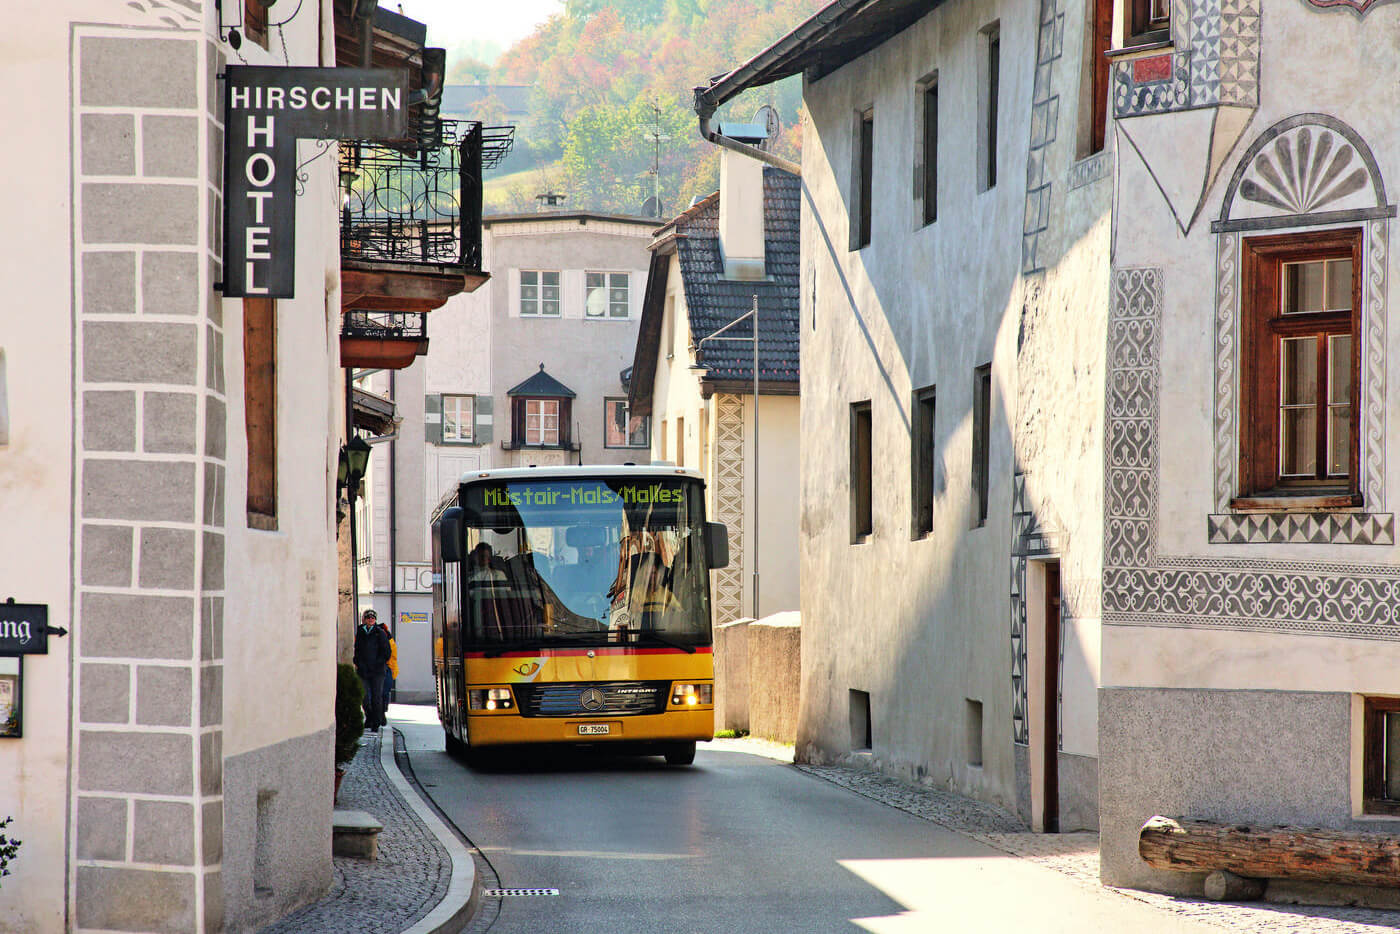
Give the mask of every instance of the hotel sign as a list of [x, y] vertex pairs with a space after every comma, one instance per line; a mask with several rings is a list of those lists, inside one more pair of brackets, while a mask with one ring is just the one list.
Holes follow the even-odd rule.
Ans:
[[225, 78], [225, 208], [223, 296], [287, 298], [294, 296], [295, 266], [295, 189], [298, 139], [397, 139], [406, 136], [408, 81], [406, 69], [367, 69], [239, 66], [227, 66]]

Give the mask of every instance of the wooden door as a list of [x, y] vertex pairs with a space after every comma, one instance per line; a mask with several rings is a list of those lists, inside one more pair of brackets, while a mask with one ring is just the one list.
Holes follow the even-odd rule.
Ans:
[[1045, 580], [1045, 597], [1044, 692], [1042, 733], [1043, 767], [1043, 831], [1047, 833], [1059, 832], [1058, 807], [1058, 755], [1059, 739], [1061, 610], [1060, 569], [1058, 562], [1046, 563]]

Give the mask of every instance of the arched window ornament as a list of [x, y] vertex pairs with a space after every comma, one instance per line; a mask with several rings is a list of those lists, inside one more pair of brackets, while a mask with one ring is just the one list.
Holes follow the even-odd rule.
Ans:
[[1311, 113], [1292, 116], [1267, 129], [1252, 143], [1237, 166], [1223, 200], [1220, 218], [1211, 225], [1214, 233], [1349, 223], [1396, 216], [1396, 206], [1387, 203], [1383, 179], [1371, 150], [1353, 128], [1328, 115]]

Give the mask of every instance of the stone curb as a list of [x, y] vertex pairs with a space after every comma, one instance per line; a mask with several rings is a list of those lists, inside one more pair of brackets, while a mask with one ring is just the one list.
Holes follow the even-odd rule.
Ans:
[[452, 872], [447, 893], [435, 908], [400, 934], [459, 934], [472, 919], [480, 904], [480, 885], [472, 855], [412, 786], [399, 770], [395, 757], [395, 731], [389, 727], [386, 737], [390, 742], [380, 742], [380, 764], [397, 794], [410, 807], [448, 853], [452, 863]]

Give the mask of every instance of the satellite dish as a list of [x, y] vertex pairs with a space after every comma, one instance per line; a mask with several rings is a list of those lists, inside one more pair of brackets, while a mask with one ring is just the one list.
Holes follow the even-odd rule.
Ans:
[[763, 104], [755, 113], [750, 122], [765, 127], [766, 138], [759, 148], [764, 151], [770, 151], [781, 128], [780, 118], [776, 108], [768, 104]]
[[661, 218], [661, 204], [658, 198], [654, 196], [650, 196], [644, 201], [640, 212], [640, 216], [657, 218]]

